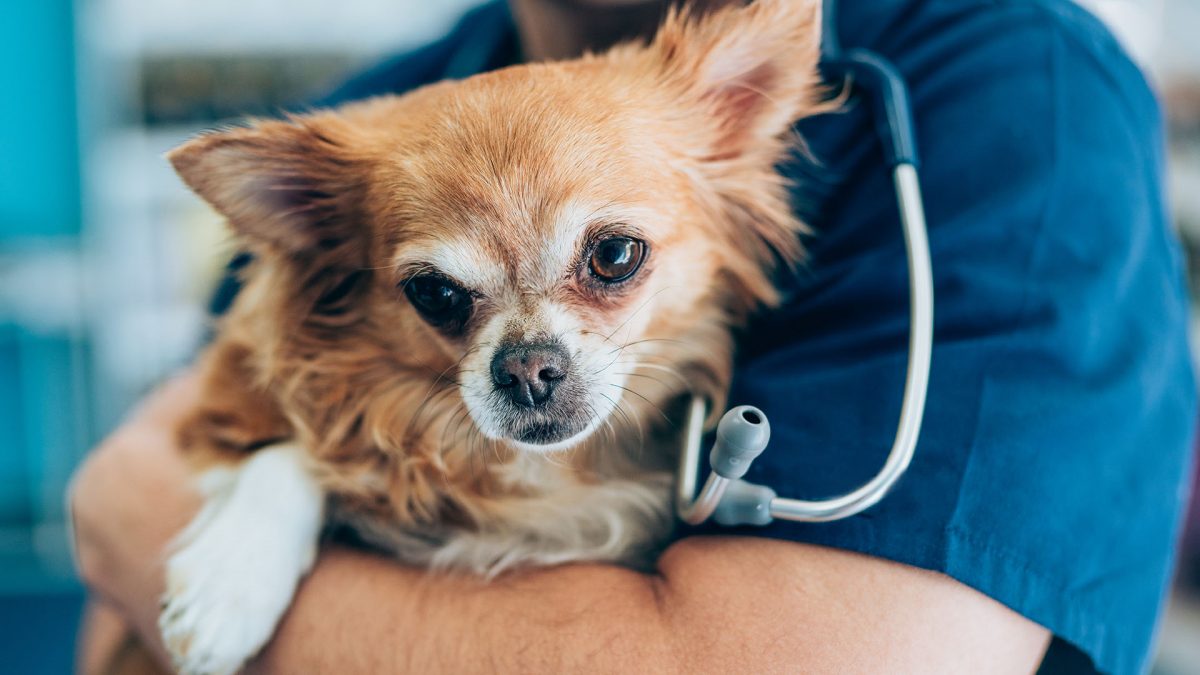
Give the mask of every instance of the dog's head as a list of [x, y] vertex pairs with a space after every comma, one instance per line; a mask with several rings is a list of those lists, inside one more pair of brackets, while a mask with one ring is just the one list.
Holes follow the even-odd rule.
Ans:
[[674, 12], [650, 45], [629, 45], [575, 61], [522, 66], [313, 114], [205, 135], [169, 155], [183, 180], [227, 218], [241, 241], [275, 275], [269, 295], [290, 319], [279, 340], [307, 345], [309, 363], [324, 360], [326, 370], [358, 368], [346, 380], [429, 391], [450, 383], [482, 435], [526, 449], [546, 450], [574, 445], [615, 417], [651, 415], [666, 398], [693, 389], [719, 400], [728, 377], [731, 327], [756, 307], [773, 302], [772, 267], [799, 257], [799, 229], [775, 166], [787, 149], [790, 124], [818, 106], [818, 0], [759, 0], [751, 5], [698, 18]]

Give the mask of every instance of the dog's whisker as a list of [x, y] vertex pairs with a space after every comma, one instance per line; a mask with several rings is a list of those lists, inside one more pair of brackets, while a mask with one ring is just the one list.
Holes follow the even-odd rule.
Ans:
[[[486, 472], [486, 458], [485, 453], [488, 449], [495, 453], [494, 447], [486, 447], [484, 438], [475, 425], [471, 424], [466, 427], [466, 437], [465, 446], [471, 461], [474, 475], [479, 475]], [[480, 466], [479, 470], [474, 469], [476, 461]]]
[[[672, 376], [685, 386], [685, 388], [690, 386], [690, 383], [678, 369], [668, 366], [651, 363], [633, 363], [627, 365], [632, 365], [637, 369], [643, 368], [663, 372]], [[624, 364], [615, 364], [619, 366]]]
[[611, 338], [603, 334], [598, 332], [585, 330], [581, 330], [580, 333], [582, 335], [593, 335], [601, 338], [601, 339], [611, 343], [616, 344]]
[[665, 338], [645, 338], [625, 343], [615, 349], [623, 350], [629, 347], [639, 345], [657, 342], [664, 342], [674, 344], [686, 344], [682, 341], [677, 339]]
[[454, 386], [445, 386], [439, 388], [435, 391], [431, 390], [426, 396], [422, 403], [417, 406], [406, 428], [402, 438], [407, 441], [417, 434], [417, 427], [422, 418], [422, 415], [429, 411], [432, 415], [437, 413], [436, 406], [429, 405], [441, 400], [448, 394], [454, 393], [458, 389]]
[[[458, 360], [451, 364], [441, 371], [430, 385], [430, 387], [424, 398], [415, 411], [405, 432], [403, 438], [408, 439], [413, 432], [423, 410], [429, 401], [435, 390], [442, 381], [447, 373], [461, 365], [462, 362], [478, 350], [478, 347], [472, 347], [465, 352]], [[453, 386], [458, 387], [462, 386], [454, 379]]]
[[595, 371], [593, 375], [603, 372], [618, 362], [623, 355], [637, 356], [641, 358], [644, 356], [632, 352], [627, 354], [625, 351], [628, 347], [639, 346], [650, 343], [659, 342], [679, 343], [681, 341], [664, 338], [647, 338], [623, 344], [608, 353], [616, 352], [615, 356], [607, 363]]
[[609, 443], [616, 445], [617, 443], [617, 434], [613, 423], [611, 417], [606, 417], [603, 421], [603, 427], [606, 431]]
[[645, 442], [644, 435], [644, 431], [641, 425], [635, 423], [630, 413], [621, 407], [621, 401], [615, 401], [610, 397], [605, 394], [600, 394], [614, 405], [614, 410], [618, 415], [620, 420], [625, 427], [637, 435], [637, 456], [640, 457], [644, 451]]
[[[439, 448], [453, 447], [446, 444], [446, 433], [450, 432], [450, 440], [453, 441], [457, 438], [458, 432], [462, 422], [469, 418], [469, 411], [464, 403], [458, 411], [453, 414], [444, 427], [439, 443]], [[449, 430], [453, 427], [453, 431]]]
[[615, 384], [609, 382], [609, 386], [617, 388], [636, 396], [644, 401], [654, 409], [663, 419], [669, 423], [674, 424], [670, 417], [656, 404], [640, 393], [630, 388]]
[[618, 417], [620, 421], [632, 430], [638, 429], [637, 425], [633, 424], [627, 412], [621, 408], [620, 401], [613, 398], [602, 392], [598, 393], [612, 405], [613, 411]]
[[674, 388], [671, 385], [659, 378], [649, 374], [633, 372], [616, 372], [613, 374], [629, 377], [638, 377], [652, 381], [663, 387], [665, 389], [670, 390]]
[[656, 298], [660, 294], [666, 291], [677, 287], [677, 285], [667, 285], [654, 293], [640, 304], [620, 325], [609, 334], [610, 338], [623, 328], [639, 313], [648, 306], [650, 302]]

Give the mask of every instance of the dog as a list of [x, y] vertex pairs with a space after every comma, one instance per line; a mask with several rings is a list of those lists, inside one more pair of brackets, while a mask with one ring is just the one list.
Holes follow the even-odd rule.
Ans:
[[792, 122], [824, 110], [826, 98], [818, 76], [820, 1], [761, 0], [700, 15], [671, 10], [653, 40], [570, 61], [522, 65], [391, 96], [200, 135], [167, 155], [183, 181], [227, 220], [239, 246], [254, 255], [241, 291], [200, 361], [204, 400], [178, 431], [206, 503], [169, 552], [160, 631], [181, 672], [232, 673], [267, 642], [316, 556], [320, 536], [334, 525], [409, 564], [492, 576], [517, 567], [585, 560], [648, 565], [672, 531], [671, 478], [678, 438], [666, 418], [674, 403], [696, 394], [720, 411], [731, 375], [735, 333], [753, 313], [779, 301], [773, 280], [780, 267], [801, 261], [803, 231], [776, 166], [793, 147]]

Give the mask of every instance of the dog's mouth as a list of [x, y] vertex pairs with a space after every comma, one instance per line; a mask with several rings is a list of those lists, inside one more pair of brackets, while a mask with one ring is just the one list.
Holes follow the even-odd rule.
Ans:
[[525, 423], [512, 424], [511, 428], [501, 435], [515, 447], [530, 453], [550, 453], [575, 447], [589, 436], [602, 423], [601, 419], [572, 418], [548, 419], [535, 419]]
[[513, 439], [523, 443], [535, 445], [544, 445], [557, 443], [572, 436], [577, 430], [561, 423], [549, 422], [533, 423], [520, 430]]
[[585, 420], [557, 420], [553, 421], [535, 421], [518, 427], [506, 435], [520, 447], [527, 450], [538, 452], [547, 452], [572, 446], [584, 437], [592, 424]]

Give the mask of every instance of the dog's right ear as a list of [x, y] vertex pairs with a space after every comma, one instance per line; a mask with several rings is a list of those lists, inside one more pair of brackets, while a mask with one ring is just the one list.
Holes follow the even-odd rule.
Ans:
[[167, 158], [186, 184], [220, 213], [254, 253], [276, 253], [293, 256], [344, 249], [361, 235], [354, 213], [362, 192], [361, 176], [346, 145], [344, 131], [333, 116], [294, 117], [286, 121], [258, 121], [251, 126], [206, 133], [169, 152]]

